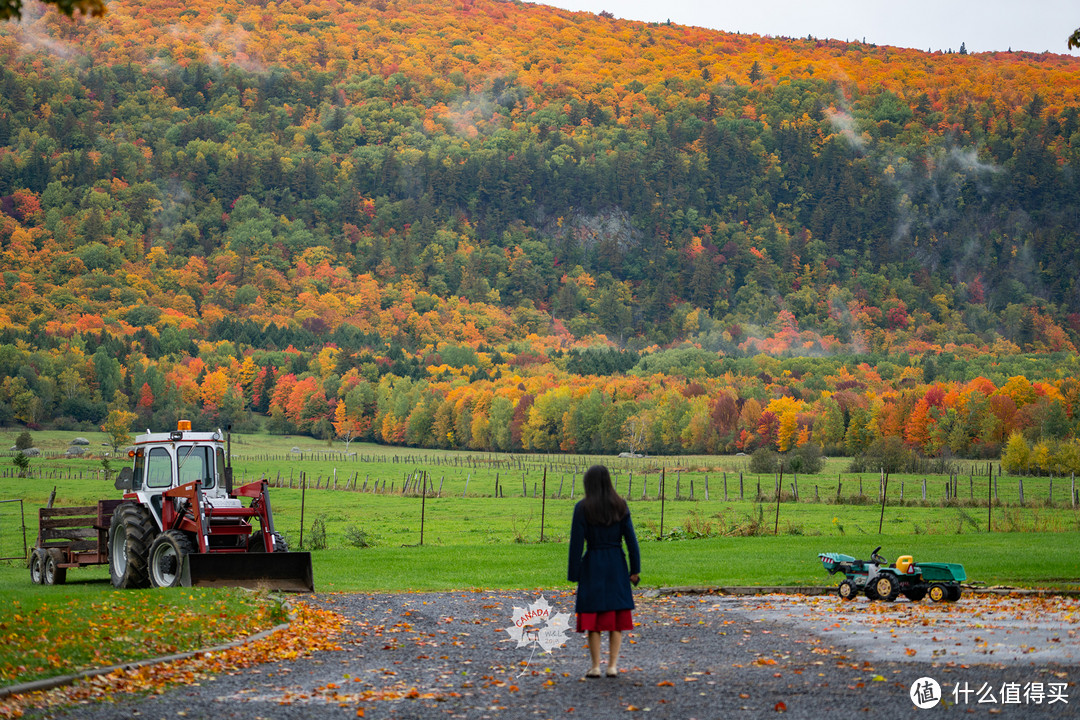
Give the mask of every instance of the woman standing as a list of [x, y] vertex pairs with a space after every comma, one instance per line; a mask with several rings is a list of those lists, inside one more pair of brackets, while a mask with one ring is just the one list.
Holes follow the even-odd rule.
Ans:
[[[601, 640], [602, 632], [609, 631], [609, 659], [606, 673], [607, 677], [617, 677], [619, 655], [623, 632], [633, 628], [631, 611], [634, 607], [631, 585], [639, 582], [640, 554], [627, 503], [613, 488], [609, 472], [605, 466], [597, 465], [588, 469], [584, 476], [585, 498], [575, 505], [570, 538], [568, 580], [578, 583], [575, 610], [577, 614], [577, 632], [587, 632], [592, 665], [585, 677], [600, 678]], [[621, 546], [624, 539], [629, 555], [629, 568]]]

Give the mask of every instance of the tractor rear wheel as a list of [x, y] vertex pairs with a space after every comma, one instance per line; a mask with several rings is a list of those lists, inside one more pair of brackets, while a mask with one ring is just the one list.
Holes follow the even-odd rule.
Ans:
[[148, 567], [149, 547], [153, 540], [156, 528], [153, 518], [145, 507], [131, 502], [125, 502], [117, 506], [113, 514], [109, 530], [108, 541], [110, 580], [115, 588], [141, 588], [149, 586]]
[[151, 587], [176, 587], [181, 584], [182, 570], [184, 557], [194, 552], [194, 546], [185, 534], [178, 530], [168, 530], [157, 536], [150, 548], [149, 555], [149, 576]]
[[66, 579], [66, 568], [59, 567], [59, 563], [63, 560], [60, 550], [53, 549], [46, 552], [44, 566], [44, 570], [43, 583], [47, 585], [57, 585], [65, 583]]
[[856, 599], [858, 593], [858, 589], [852, 581], [848, 580], [843, 580], [838, 587], [838, 594], [841, 599], [849, 601]]
[[[248, 552], [265, 552], [265, 548], [264, 544], [262, 531], [257, 531], [250, 536], [248, 543]], [[281, 533], [274, 531], [272, 535], [274, 542], [274, 552], [288, 552], [288, 545]]]
[[33, 584], [42, 584], [44, 577], [45, 551], [35, 547], [31, 552], [30, 563], [30, 571]]
[[873, 582], [874, 589], [880, 600], [887, 602], [891, 602], [895, 600], [899, 593], [899, 585], [894, 577], [888, 574], [884, 574], [877, 577]]
[[945, 585], [938, 583], [933, 583], [929, 588], [928, 594], [931, 600], [938, 603], [946, 601], [949, 595], [947, 587]]

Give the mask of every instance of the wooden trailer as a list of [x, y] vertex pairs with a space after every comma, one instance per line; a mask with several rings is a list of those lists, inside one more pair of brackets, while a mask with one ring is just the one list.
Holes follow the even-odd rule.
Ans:
[[35, 545], [30, 554], [31, 577], [34, 583], [51, 585], [65, 583], [67, 569], [109, 563], [108, 534], [111, 518], [116, 507], [122, 503], [121, 499], [99, 500], [96, 506], [64, 507], [48, 507], [39, 509], [39, 531]]

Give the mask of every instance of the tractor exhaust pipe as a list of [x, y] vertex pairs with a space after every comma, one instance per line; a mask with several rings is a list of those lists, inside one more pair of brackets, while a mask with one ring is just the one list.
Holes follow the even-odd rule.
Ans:
[[233, 476], [231, 460], [231, 423], [226, 426], [226, 465], [224, 471], [224, 478], [227, 495], [231, 497], [233, 493]]

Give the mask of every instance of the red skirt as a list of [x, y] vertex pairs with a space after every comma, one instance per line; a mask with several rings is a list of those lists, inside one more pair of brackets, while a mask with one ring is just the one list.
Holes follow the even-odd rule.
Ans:
[[627, 609], [612, 611], [607, 611], [596, 613], [577, 613], [576, 632], [597, 631], [629, 631], [633, 629], [632, 611]]

